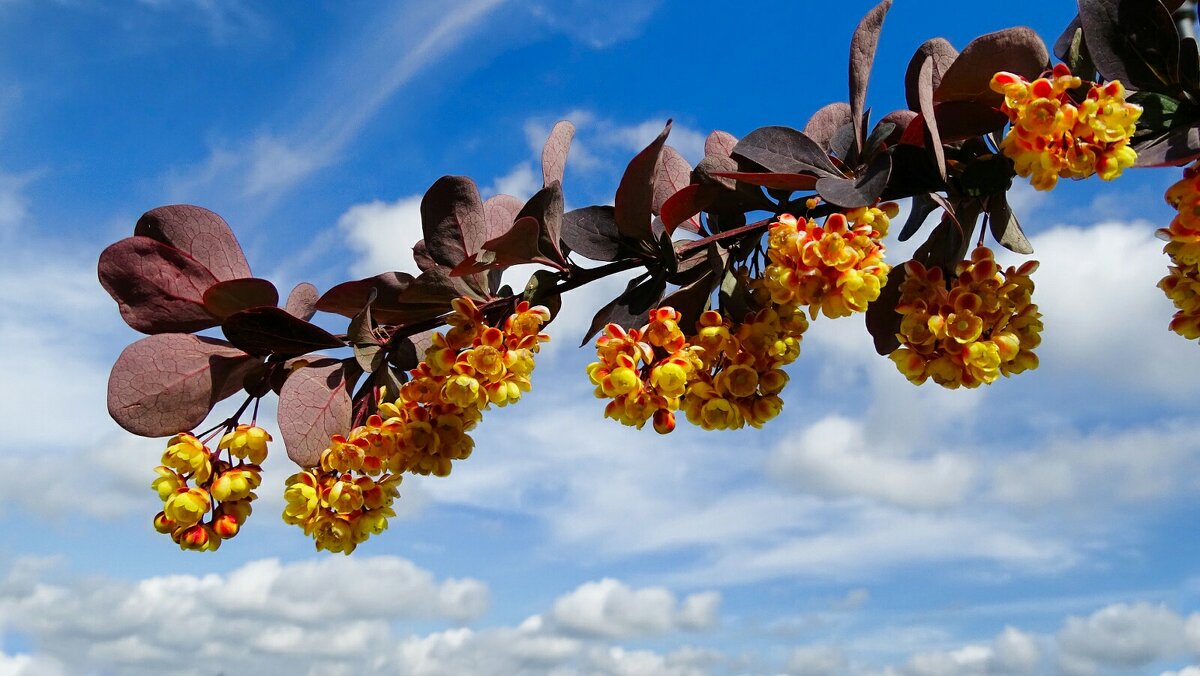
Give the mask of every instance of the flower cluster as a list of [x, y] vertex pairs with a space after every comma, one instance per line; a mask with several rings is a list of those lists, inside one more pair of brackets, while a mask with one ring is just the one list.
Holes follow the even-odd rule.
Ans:
[[652, 417], [655, 430], [664, 434], [675, 429], [675, 411], [683, 409], [689, 422], [708, 430], [741, 428], [747, 424], [758, 427], [777, 415], [783, 406], [778, 395], [789, 379], [780, 368], [798, 358], [801, 338], [809, 323], [797, 305], [761, 309], [736, 326], [716, 311], [705, 311], [697, 324], [697, 334], [687, 337], [679, 326], [681, 314], [669, 306], [651, 310], [646, 326], [628, 329], [609, 323], [596, 343], [598, 359], [586, 368], [598, 398], [611, 398], [604, 415], [640, 429]]
[[1066, 65], [1058, 64], [1049, 76], [1028, 82], [1021, 76], [1006, 72], [995, 73], [990, 84], [992, 90], [1005, 96], [1001, 109], [1013, 124], [999, 147], [1013, 161], [1017, 175], [1031, 178], [1032, 185], [1039, 190], [1051, 190], [1059, 177], [1079, 179], [1098, 174], [1103, 180], [1113, 180], [1136, 161], [1136, 152], [1128, 145], [1142, 110], [1140, 106], [1125, 101], [1125, 88], [1118, 80], [1092, 86], [1083, 101], [1076, 104], [1068, 92], [1082, 86], [1082, 79], [1072, 75]]
[[[178, 434], [170, 439], [160, 466], [155, 468], [157, 475], [151, 486], [163, 501], [163, 510], [156, 515], [153, 522], [156, 530], [169, 535], [184, 550], [215, 551], [223, 540], [234, 537], [251, 513], [251, 503], [257, 496], [252, 492], [261, 482], [261, 465], [267, 454], [267, 443], [272, 439], [265, 430], [256, 426], [240, 425], [222, 437], [215, 453], [189, 432]], [[228, 451], [227, 459], [221, 459], [221, 451]]]
[[1177, 310], [1169, 326], [1171, 330], [1189, 339], [1200, 338], [1200, 161], [1185, 169], [1183, 178], [1169, 188], [1166, 194], [1166, 201], [1179, 212], [1167, 228], [1158, 230], [1156, 234], [1168, 241], [1163, 250], [1170, 256], [1171, 264], [1168, 275], [1157, 284], [1173, 302]]
[[1037, 306], [1031, 302], [1034, 285], [1029, 275], [1037, 268], [1037, 261], [1027, 262], [1019, 268], [1010, 267], [1002, 272], [989, 249], [980, 245], [969, 259], [958, 264], [955, 278], [948, 286], [940, 267], [928, 269], [914, 260], [905, 264], [906, 277], [900, 288], [901, 295], [896, 311], [903, 315], [897, 337], [902, 345], [890, 355], [900, 371], [915, 385], [930, 379], [951, 390], [962, 386], [973, 388], [1005, 376], [1038, 367], [1038, 360], [1032, 350], [1039, 345], [1042, 326]]
[[800, 220], [789, 214], [783, 214], [770, 227], [768, 234], [768, 264], [761, 282], [775, 304], [807, 306], [813, 318], [821, 311], [828, 317], [835, 318], [865, 311], [867, 304], [875, 300], [886, 283], [889, 266], [883, 262], [884, 248], [881, 239], [886, 235], [890, 219], [897, 214], [898, 208], [893, 202], [830, 215], [822, 226], [809, 219]]
[[522, 301], [500, 327], [488, 326], [481, 311], [466, 297], [453, 301], [454, 314], [448, 319], [449, 331], [433, 334], [432, 345], [393, 401], [382, 401], [376, 413], [346, 435], [334, 435], [320, 459], [320, 466], [291, 476], [286, 484], [284, 521], [302, 527], [314, 540], [317, 548], [349, 554], [359, 543], [387, 528], [387, 519], [395, 514], [391, 507], [404, 472], [445, 476], [451, 472], [453, 461], [468, 458], [475, 445], [470, 433], [491, 405], [503, 406], [517, 401], [529, 389], [535, 354], [549, 337], [539, 330], [551, 318], [547, 308]]

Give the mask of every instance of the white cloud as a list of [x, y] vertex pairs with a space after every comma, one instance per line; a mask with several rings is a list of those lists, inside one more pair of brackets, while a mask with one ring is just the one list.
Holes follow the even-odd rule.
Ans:
[[1100, 672], [1104, 667], [1134, 668], [1145, 666], [1157, 660], [1200, 653], [1200, 642], [1197, 635], [1189, 630], [1200, 625], [1200, 614], [1194, 614], [1186, 619], [1165, 605], [1139, 602], [1114, 604], [1098, 610], [1087, 617], [1068, 617], [1056, 638], [1060, 653], [1060, 666], [1069, 673], [1088, 674]]
[[847, 662], [846, 657], [839, 648], [829, 645], [810, 645], [793, 649], [787, 662], [786, 671], [791, 676], [826, 676], [830, 674], [845, 673]]
[[416, 275], [421, 273], [412, 256], [412, 245], [422, 237], [420, 206], [422, 195], [401, 198], [393, 202], [374, 201], [352, 206], [338, 219], [338, 227], [346, 236], [346, 242], [355, 255], [350, 267], [351, 274], [361, 277], [371, 276], [390, 271], [400, 271]]
[[[473, 579], [438, 579], [401, 557], [335, 557], [285, 564], [273, 559], [250, 562], [226, 574], [172, 575], [134, 581], [89, 577], [58, 584], [41, 583], [29, 565], [18, 565], [7, 582], [0, 583], [0, 628], [34, 638], [39, 654], [0, 655], [0, 668], [15, 673], [53, 673], [30, 665], [64, 665], [63, 671], [98, 670], [125, 673], [210, 673], [213, 667], [256, 673], [362, 674], [560, 673], [697, 675], [724, 657], [713, 649], [684, 646], [666, 653], [631, 649], [606, 641], [614, 632], [565, 631], [558, 620], [535, 615], [516, 626], [501, 626], [478, 630], [460, 626], [427, 633], [407, 633], [402, 620], [462, 622], [477, 618], [486, 607], [487, 587]], [[619, 582], [612, 581], [635, 596], [634, 603], [621, 605], [620, 617], [603, 620], [606, 630], [618, 625], [620, 636], [634, 638], [651, 635], [662, 629], [660, 607]], [[715, 599], [696, 593], [676, 605], [673, 598], [669, 631], [705, 628], [715, 623]]]
[[839, 416], [829, 416], [813, 424], [797, 437], [789, 437], [771, 455], [768, 466], [772, 474], [817, 495], [832, 497], [865, 496], [903, 507], [925, 509], [946, 507], [961, 503], [971, 486], [974, 475], [973, 463], [961, 454], [940, 453], [926, 459], [896, 457], [876, 452], [866, 438], [861, 423]]
[[960, 676], [977, 675], [1014, 676], [1020, 674], [1032, 674], [1037, 672], [1041, 659], [1042, 651], [1035, 636], [1020, 631], [1012, 627], [1007, 627], [989, 644], [975, 644], [948, 651], [932, 651], [920, 653], [909, 659], [902, 671], [907, 676]]
[[600, 581], [586, 583], [570, 593], [557, 598], [547, 618], [555, 625], [567, 631], [589, 636], [624, 638], [660, 634], [680, 630], [700, 630], [712, 627], [716, 622], [720, 596], [717, 592], [696, 593], [678, 601], [673, 593], [661, 586], [634, 590], [614, 578], [606, 578]]
[[1090, 435], [1066, 436], [1050, 439], [1036, 451], [1007, 455], [997, 460], [992, 478], [991, 497], [999, 502], [1032, 508], [1052, 506], [1058, 511], [1065, 508], [1091, 514], [1117, 503], [1140, 503], [1161, 501], [1195, 486], [1194, 479], [1200, 442], [1200, 431], [1181, 421], [1167, 421], [1154, 426], [1122, 430], [1102, 430]]
[[539, 169], [536, 175], [531, 161], [522, 161], [513, 167], [508, 174], [496, 178], [486, 194], [504, 194], [513, 196], [526, 201], [536, 192], [542, 188], [542, 177]]
[[214, 664], [261, 672], [281, 660], [290, 660], [298, 669], [310, 662], [310, 673], [332, 668], [347, 659], [360, 659], [369, 665], [371, 652], [389, 640], [391, 622], [407, 618], [465, 621], [479, 616], [487, 606], [487, 587], [472, 578], [436, 580], [433, 574], [397, 557], [325, 557], [318, 560], [287, 564], [272, 559], [251, 562], [225, 575], [173, 575], [133, 581], [83, 577], [61, 585], [42, 583], [3, 586], [0, 592], [0, 627], [33, 637], [47, 656], [79, 669], [105, 667], [127, 673], [162, 673], [191, 667], [202, 673]]
[[1069, 382], [1083, 376], [1110, 384], [1170, 395], [1194, 394], [1200, 386], [1190, 375], [1200, 369], [1200, 353], [1193, 344], [1166, 330], [1174, 309], [1155, 284], [1167, 273], [1168, 260], [1162, 252], [1162, 242], [1154, 238], [1155, 224], [1138, 221], [1131, 223], [1104, 223], [1088, 228], [1061, 226], [1039, 234], [1034, 242], [1041, 265], [1033, 276], [1036, 286], [1034, 298], [1044, 316], [1043, 344], [1038, 351], [1046, 376]]

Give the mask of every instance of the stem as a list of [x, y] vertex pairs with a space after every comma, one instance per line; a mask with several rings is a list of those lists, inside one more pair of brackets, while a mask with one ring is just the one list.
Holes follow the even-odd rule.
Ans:
[[258, 399], [253, 396], [248, 396], [236, 412], [230, 417], [196, 436], [201, 438], [211, 434], [223, 427], [230, 428], [236, 426], [240, 417], [246, 410], [252, 402]]

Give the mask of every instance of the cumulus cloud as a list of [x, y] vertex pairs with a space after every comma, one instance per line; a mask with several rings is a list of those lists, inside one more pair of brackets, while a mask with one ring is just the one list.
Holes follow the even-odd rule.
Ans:
[[[250, 562], [226, 574], [163, 576], [131, 581], [91, 577], [53, 585], [39, 580], [33, 564], [16, 566], [0, 587], [0, 628], [32, 637], [41, 650], [35, 654], [0, 655], [0, 673], [53, 673], [100, 669], [131, 673], [208, 673], [224, 669], [259, 673], [358, 674], [394, 673], [421, 674], [502, 673], [697, 674], [725, 658], [716, 650], [686, 646], [665, 652], [625, 648], [606, 639], [635, 639], [671, 631], [701, 629], [714, 625], [717, 599], [712, 593], [693, 594], [678, 602], [666, 589], [633, 590], [615, 579], [586, 584], [563, 597], [547, 615], [534, 615], [517, 625], [481, 629], [454, 627], [427, 633], [404, 633], [402, 620], [465, 622], [479, 617], [486, 610], [488, 589], [474, 579], [436, 579], [432, 573], [398, 557], [323, 558], [288, 564], [272, 559]], [[596, 599], [607, 605], [598, 609], [587, 604]]]
[[1010, 676], [1037, 673], [1042, 653], [1036, 637], [1007, 626], [990, 644], [975, 644], [948, 651], [935, 651], [923, 652], [912, 656], [901, 671], [906, 676]]
[[704, 592], [690, 595], [679, 601], [672, 592], [662, 587], [632, 589], [618, 580], [606, 578], [599, 581], [586, 583], [572, 592], [557, 599], [547, 619], [560, 628], [583, 635], [616, 638], [660, 634], [678, 630], [698, 630], [710, 628], [716, 623], [720, 596], [717, 592]]
[[788, 659], [786, 666], [787, 673], [791, 676], [825, 676], [829, 674], [844, 673], [847, 666], [847, 658], [840, 649], [834, 646], [826, 645], [810, 645], [793, 649]]
[[1114, 604], [1103, 608], [1086, 617], [1069, 617], [1055, 638], [1060, 651], [1059, 664], [1064, 671], [1074, 674], [1098, 674], [1105, 667], [1134, 668], [1143, 667], [1155, 661], [1190, 654], [1200, 654], [1200, 612], [1185, 618], [1166, 605], [1139, 602]]
[[868, 443], [860, 422], [839, 416], [829, 416], [814, 423], [796, 438], [789, 438], [771, 454], [768, 466], [772, 474], [814, 494], [830, 497], [864, 496], [900, 506], [914, 508], [940, 508], [960, 503], [971, 487], [975, 472], [972, 462], [962, 454], [940, 453], [927, 458], [898, 457], [880, 452]]
[[387, 202], [377, 200], [352, 206], [338, 218], [338, 227], [346, 236], [346, 242], [354, 255], [350, 268], [351, 275], [365, 277], [391, 271], [406, 272], [415, 276], [421, 273], [413, 258], [411, 246], [421, 238], [422, 230], [420, 208], [422, 195], [414, 195]]

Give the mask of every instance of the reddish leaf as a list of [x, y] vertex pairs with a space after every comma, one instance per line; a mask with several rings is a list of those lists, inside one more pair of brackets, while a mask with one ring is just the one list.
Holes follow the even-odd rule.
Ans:
[[231, 315], [246, 309], [263, 306], [275, 307], [279, 299], [278, 291], [269, 280], [249, 277], [219, 282], [207, 289], [203, 296], [204, 306], [212, 315], [223, 321]]
[[984, 135], [1003, 128], [1008, 121], [1007, 116], [991, 105], [978, 101], [950, 101], [934, 105], [939, 137], [943, 144], [952, 143], [974, 137]]
[[998, 193], [988, 198], [988, 209], [990, 230], [994, 239], [1005, 248], [1020, 254], [1033, 254], [1033, 249], [1007, 201], [1006, 193]]
[[134, 329], [149, 334], [178, 332], [189, 333], [217, 325], [219, 321], [203, 307], [204, 292], [218, 281], [207, 268], [181, 250], [147, 237], [135, 236], [115, 242], [102, 252], [98, 266], [98, 274], [101, 285], [118, 304], [123, 319]]
[[753, 185], [776, 189], [799, 191], [804, 190], [812, 190], [817, 184], [817, 177], [809, 174], [779, 173], [726, 172], [712, 174], [715, 176], [733, 179]]
[[829, 151], [831, 141], [839, 129], [852, 121], [851, 109], [848, 103], [842, 102], [834, 102], [826, 105], [816, 111], [810, 118], [802, 133], [806, 134], [823, 149]]
[[275, 307], [257, 307], [233, 314], [222, 323], [223, 333], [232, 344], [251, 354], [262, 355], [274, 354], [288, 356], [299, 355], [316, 350], [343, 347], [343, 342], [320, 327], [298, 318], [282, 309]]
[[889, 146], [893, 146], [899, 143], [906, 129], [919, 114], [911, 110], [899, 109], [886, 114], [880, 121], [880, 125], [887, 123], [894, 125], [893, 130], [884, 140]]
[[686, 230], [693, 232], [699, 232], [699, 225], [693, 220], [694, 216], [702, 211], [710, 205], [716, 197], [719, 189], [714, 186], [706, 184], [690, 184], [673, 195], [663, 203], [660, 216], [666, 231], [671, 234], [676, 227], [682, 227]]
[[865, 15], [857, 27], [851, 39], [849, 66], [849, 83], [851, 118], [854, 128], [856, 143], [855, 147], [861, 152], [864, 147], [864, 109], [868, 82], [874, 59], [881, 29], [886, 15], [892, 4], [892, 0], [883, 0]]
[[672, 147], [666, 144], [662, 149], [655, 174], [653, 195], [651, 211], [655, 215], [660, 215], [663, 203], [670, 197], [691, 183], [692, 166]]
[[939, 175], [944, 179], [946, 178], [946, 167], [944, 150], [940, 136], [933, 101], [933, 82], [936, 66], [933, 57], [926, 57], [920, 69], [918, 76], [918, 96], [920, 112], [924, 120], [939, 171]]
[[241, 248], [228, 224], [217, 214], [201, 207], [189, 205], [171, 205], [157, 208], [146, 212], [135, 225], [134, 234], [151, 238], [185, 252], [209, 270], [216, 279], [223, 280], [250, 277], [251, 272]]
[[[483, 205], [487, 230], [487, 241], [497, 237], [508, 231], [512, 226], [524, 205], [520, 199], [508, 195], [498, 194], [486, 200]], [[421, 267], [422, 271], [429, 268]]]
[[[389, 315], [396, 324], [405, 324], [432, 318], [450, 311], [452, 299], [465, 296], [477, 299], [483, 298], [464, 283], [461, 278], [450, 276], [447, 269], [439, 267], [422, 273], [401, 291], [394, 304], [394, 311]], [[378, 299], [373, 305], [373, 312], [379, 321], [383, 321], [380, 311], [381, 303]]]
[[[932, 98], [937, 102], [961, 100], [973, 100], [991, 104], [998, 107], [1003, 97], [990, 89], [990, 81], [996, 72], [1008, 71], [1032, 80], [1045, 70], [1049, 62], [1049, 55], [1040, 37], [1029, 28], [1015, 27], [984, 35], [972, 40], [957, 57], [948, 70], [943, 73]], [[929, 56], [932, 61], [937, 64], [937, 57]]]
[[316, 305], [320, 297], [315, 285], [305, 282], [296, 285], [290, 293], [285, 304], [285, 310], [291, 314], [307, 322], [316, 312]]
[[910, 110], [915, 111], [919, 110], [920, 106], [918, 93], [919, 89], [919, 76], [922, 66], [927, 58], [932, 58], [935, 66], [932, 88], [936, 90], [940, 83], [942, 75], [950, 68], [958, 55], [958, 51], [945, 39], [939, 37], [928, 40], [917, 49], [909, 63], [905, 76], [905, 90], [906, 102]]
[[566, 162], [570, 145], [575, 133], [575, 127], [571, 122], [564, 120], [556, 123], [543, 147], [541, 159], [544, 184], [547, 187], [556, 181], [561, 182], [564, 176]]
[[414, 261], [421, 272], [425, 271], [439, 266], [430, 256], [424, 240], [422, 239], [417, 241], [412, 250]]
[[[478, 252], [488, 237], [485, 213], [475, 183], [468, 178], [457, 176], [444, 176], [436, 181], [424, 195], [420, 208], [425, 246], [431, 258], [440, 265], [452, 268], [470, 255]], [[467, 280], [472, 287], [480, 291], [486, 289], [486, 280], [477, 276]]]
[[1170, 10], [1158, 0], [1079, 0], [1080, 16], [1085, 43], [1098, 71], [1107, 80], [1119, 80], [1132, 89], [1171, 93], [1178, 81], [1179, 35]]
[[657, 138], [631, 160], [626, 169], [615, 194], [614, 216], [620, 235], [635, 241], [652, 243], [654, 239], [651, 229], [651, 222], [655, 175], [660, 154], [673, 123], [669, 120]]
[[705, 156], [712, 155], [730, 156], [738, 141], [736, 137], [727, 132], [719, 130], [713, 130], [706, 139], [705, 144]]
[[772, 172], [783, 173], [813, 172], [820, 176], [842, 177], [842, 175], [830, 160], [826, 151], [810, 138], [797, 130], [780, 126], [769, 126], [754, 130], [740, 140], [734, 151], [734, 155], [751, 161]]
[[450, 272], [451, 276], [458, 277], [493, 269], [510, 267], [515, 265], [540, 262], [560, 268], [563, 266], [543, 258], [538, 249], [540, 226], [533, 217], [524, 217], [517, 220], [506, 233], [485, 243], [483, 250], [466, 258]]
[[538, 225], [536, 247], [543, 258], [553, 261], [561, 268], [566, 262], [560, 250], [561, 229], [564, 212], [564, 198], [560, 181], [554, 181], [532, 196], [518, 214], [517, 221], [531, 217]]
[[939, 203], [930, 197], [930, 193], [918, 193], [912, 197], [909, 215], [898, 236], [898, 240], [902, 242], [906, 241], [919, 230], [931, 213], [940, 207]]
[[571, 249], [592, 260], [603, 262], [615, 261], [621, 256], [622, 248], [614, 214], [614, 208], [610, 206], [591, 206], [567, 212], [564, 216], [562, 235], [562, 241]]
[[336, 434], [346, 435], [350, 432], [352, 421], [352, 403], [347, 387], [343, 361], [314, 356], [314, 360], [292, 372], [282, 386], [279, 396], [278, 423], [289, 458], [302, 467], [314, 467], [319, 463], [321, 453], [329, 447], [330, 438]]
[[108, 410], [113, 419], [128, 432], [147, 437], [166, 436], [193, 429], [202, 422], [216, 403], [240, 390], [246, 374], [262, 362], [223, 341], [181, 333], [169, 333], [144, 338], [126, 347], [113, 366], [108, 383]]
[[640, 326], [648, 320], [648, 311], [657, 305], [665, 289], [665, 280], [657, 276], [643, 281], [636, 279], [630, 282], [625, 291], [598, 311], [595, 315], [588, 331], [581, 342], [581, 346], [585, 345], [610, 322], [626, 328]]
[[710, 305], [712, 295], [720, 277], [709, 267], [698, 278], [674, 291], [661, 300], [660, 305], [672, 307], [683, 315], [679, 325], [689, 334], [699, 320], [700, 316]]
[[373, 306], [375, 319], [386, 324], [398, 324], [402, 315], [396, 314], [401, 292], [411, 284], [414, 278], [409, 274], [401, 272], [388, 272], [369, 278], [342, 283], [330, 289], [317, 301], [316, 309], [352, 318], [368, 303], [374, 294]]
[[823, 199], [835, 205], [847, 208], [855, 208], [872, 204], [879, 199], [887, 185], [891, 169], [891, 157], [885, 153], [877, 156], [863, 174], [853, 179], [823, 177], [816, 182], [816, 189]]
[[888, 274], [888, 283], [881, 289], [879, 297], [868, 305], [865, 318], [868, 332], [872, 336], [877, 353], [881, 355], [889, 355], [901, 345], [898, 338], [902, 316], [895, 309], [900, 297], [900, 287], [906, 276], [906, 269], [904, 265], [896, 265]]

